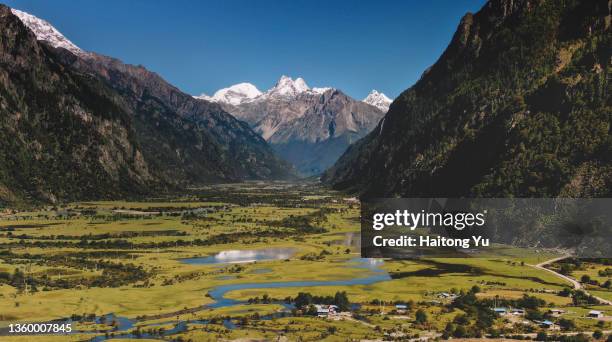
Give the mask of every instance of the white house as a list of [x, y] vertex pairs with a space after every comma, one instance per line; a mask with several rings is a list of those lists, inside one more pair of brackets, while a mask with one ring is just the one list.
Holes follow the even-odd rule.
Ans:
[[514, 309], [510, 309], [510, 314], [517, 316], [521, 316], [525, 314], [525, 310], [524, 309], [512, 308]]
[[604, 313], [602, 311], [592, 310], [590, 310], [587, 316], [593, 318], [602, 318], [604, 317]]
[[407, 309], [407, 305], [403, 304], [397, 304], [396, 303], [395, 308], [398, 313], [405, 313]]
[[320, 317], [324, 317], [335, 314], [337, 311], [338, 307], [335, 305], [326, 305], [316, 304], [314, 305], [317, 310], [317, 316]]
[[492, 309], [496, 314], [505, 315], [507, 312], [508, 314], [508, 309], [503, 307], [496, 307]]

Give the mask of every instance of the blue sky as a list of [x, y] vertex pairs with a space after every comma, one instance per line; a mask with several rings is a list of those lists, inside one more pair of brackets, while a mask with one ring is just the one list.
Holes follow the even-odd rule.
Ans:
[[484, 4], [484, 0], [416, 1], [303, 0], [280, 1], [262, 0], [168, 1], [122, 0], [86, 1], [57, 0], [51, 1], [9, 0], [6, 4], [45, 19], [81, 48], [119, 58], [127, 63], [143, 65], [189, 94], [212, 93], [219, 88], [242, 82], [251, 82], [261, 90], [271, 87], [282, 74], [294, 77], [303, 77], [311, 87], [334, 86], [357, 98], [364, 98], [373, 87], [393, 98], [413, 84], [427, 67], [434, 63], [450, 41], [461, 17], [468, 11], [475, 12]]

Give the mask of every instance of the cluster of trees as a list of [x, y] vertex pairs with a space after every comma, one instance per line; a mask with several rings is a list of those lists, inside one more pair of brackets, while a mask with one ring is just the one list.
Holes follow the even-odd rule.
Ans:
[[612, 268], [608, 268], [608, 267], [606, 268], [598, 271], [598, 275], [601, 277], [611, 277], [612, 275]]
[[235, 204], [244, 207], [260, 205], [264, 204], [284, 208], [319, 208], [329, 202], [330, 198], [321, 198], [304, 201], [304, 196], [315, 194], [319, 195], [323, 193], [327, 193], [328, 190], [316, 182], [310, 182], [306, 188], [303, 183], [293, 183], [275, 184], [279, 187], [269, 188], [264, 188], [258, 187], [248, 188], [249, 196], [244, 196], [245, 187], [241, 185], [234, 187], [210, 187], [203, 189], [192, 189], [191, 192], [194, 196], [191, 200], [195, 201], [214, 202], [221, 202]]
[[[535, 340], [538, 341], [544, 341], [567, 342], [588, 342], [592, 340], [587, 334], [581, 333], [574, 335], [564, 335], [552, 334], [550, 335], [542, 331], [537, 333]], [[596, 340], [602, 340], [604, 336], [603, 332], [601, 330], [597, 330], [592, 333], [592, 338]], [[606, 341], [608, 342], [612, 342], [612, 335], [609, 335]]]
[[566, 287], [558, 293], [560, 296], [567, 297], [571, 297], [574, 305], [589, 304], [593, 305], [595, 304], [599, 304], [599, 300], [591, 295], [588, 294], [581, 290], [574, 290]]
[[[558, 262], [559, 264], [559, 273], [569, 276], [571, 276], [573, 271], [580, 270], [584, 270], [591, 264], [608, 265], [612, 265], [612, 259], [608, 258], [568, 258]], [[598, 275], [601, 277], [608, 277], [612, 276], [612, 268], [606, 268], [598, 271]], [[589, 278], [584, 278], [583, 282], [587, 283], [592, 280], [587, 276]]]
[[62, 288], [69, 289], [77, 286], [94, 287], [117, 287], [149, 279], [151, 275], [141, 266], [137, 266], [131, 263], [117, 263], [101, 260], [93, 260], [85, 257], [71, 258], [63, 255], [15, 254], [8, 250], [0, 252], [0, 257], [8, 264], [23, 264], [25, 260], [29, 263], [51, 267], [62, 267], [59, 269], [102, 270], [102, 275], [83, 277], [74, 276], [59, 278], [52, 278], [43, 273], [26, 274], [17, 267], [12, 274], [5, 272], [0, 272], [0, 283], [5, 283], [22, 290], [26, 289], [30, 292], [36, 292], [40, 288], [47, 290], [55, 288]]
[[313, 253], [315, 252], [310, 252], [305, 254], [300, 257], [300, 260], [314, 261], [323, 260], [327, 255], [331, 255], [332, 253], [326, 250], [322, 250], [319, 254]]
[[23, 233], [21, 234], [14, 234], [11, 232], [4, 234], [0, 234], [0, 238], [3, 236], [7, 238], [26, 240], [75, 240], [86, 241], [91, 240], [91, 241], [111, 239], [120, 239], [137, 237], [156, 236], [188, 236], [187, 232], [175, 230], [160, 230], [158, 231], [127, 231], [119, 233], [85, 234], [87, 235], [66, 235], [62, 234], [54, 235], [31, 235]]
[[[601, 283], [595, 279], [591, 279], [591, 277], [590, 276], [585, 274], [581, 277], [580, 281], [583, 283], [590, 284], [588, 285], [598, 286], [609, 289], [612, 285], [612, 281], [608, 278], [605, 282]], [[604, 270], [600, 270], [599, 273], [600, 276], [610, 276], [611, 273], [612, 275], [612, 269], [607, 268], [609, 269]]]
[[267, 294], [263, 294], [261, 298], [257, 296], [258, 297], [249, 298], [248, 301], [249, 304], [260, 304], [258, 303], [268, 304], [275, 300], [272, 298]]
[[592, 296], [592, 295], [588, 294], [581, 290], [574, 290], [572, 296], [573, 304], [576, 305], [588, 304], [592, 304], [594, 305], [599, 304], [599, 300]]
[[[57, 248], [98, 249], [148, 249], [171, 248], [190, 246], [206, 246], [239, 242], [244, 239], [267, 237], [293, 237], [300, 234], [313, 234], [327, 232], [324, 228], [315, 226], [326, 220], [326, 215], [333, 209], [327, 208], [323, 208], [311, 214], [296, 216], [291, 216], [279, 221], [267, 222], [271, 228], [263, 230], [226, 233], [211, 236], [205, 239], [165, 241], [157, 242], [134, 243], [124, 239], [149, 234], [158, 234], [154, 232], [128, 232], [117, 234], [106, 234], [75, 236], [60, 235], [56, 236], [44, 236], [40, 237], [23, 234], [16, 236], [9, 236], [20, 240], [0, 244], [0, 248], [22, 247], [29, 248], [43, 248], [48, 247]], [[173, 236], [187, 236], [186, 232], [169, 230], [159, 232], [160, 235]], [[290, 230], [273, 228], [290, 228]], [[78, 240], [78, 242], [73, 242], [69, 240]]]
[[[312, 294], [305, 292], [299, 292], [297, 296], [289, 301], [294, 303], [297, 308], [308, 308], [308, 313], [311, 313], [312, 305], [317, 304], [336, 305], [339, 311], [346, 311], [350, 310], [350, 302], [347, 295], [346, 291], [337, 291], [334, 296], [313, 296]], [[314, 313], [316, 316], [316, 308]]]
[[327, 221], [327, 214], [331, 213], [334, 209], [323, 207], [316, 212], [304, 215], [291, 215], [279, 221], [268, 221], [267, 223], [272, 226], [281, 227], [286, 227], [291, 228], [298, 232], [308, 234], [323, 233], [327, 231], [319, 225], [326, 221]]
[[448, 323], [443, 333], [443, 338], [455, 337], [460, 338], [474, 337], [479, 339], [492, 326], [496, 317], [495, 313], [490, 309], [492, 303], [488, 300], [477, 300], [476, 293], [480, 292], [480, 288], [475, 285], [467, 292], [461, 291], [459, 295], [449, 306], [452, 309], [456, 308], [462, 310], [466, 314], [457, 315], [453, 321]]
[[238, 242], [244, 239], [263, 237], [274, 237], [293, 236], [290, 232], [274, 230], [268, 230], [266, 231], [224, 233], [208, 237], [204, 240], [199, 238], [192, 240], [180, 240], [156, 242], [135, 243], [124, 239], [102, 240], [81, 240], [75, 242], [60, 240], [34, 240], [32, 241], [20, 240], [16, 242], [9, 242], [0, 244], [0, 248], [7, 249], [12, 247], [35, 248], [64, 248], [87, 249], [149, 249], [172, 248], [190, 246], [207, 246], [219, 244], [225, 244]]

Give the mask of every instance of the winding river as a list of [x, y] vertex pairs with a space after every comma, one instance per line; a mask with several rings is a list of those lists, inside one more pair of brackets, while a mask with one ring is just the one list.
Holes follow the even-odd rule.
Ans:
[[[377, 259], [354, 258], [346, 261], [345, 266], [365, 269], [369, 275], [365, 277], [341, 280], [320, 280], [286, 281], [259, 283], [244, 283], [220, 285], [211, 289], [208, 294], [215, 301], [202, 307], [205, 308], [220, 308], [229, 307], [247, 303], [236, 299], [227, 298], [226, 294], [232, 291], [239, 290], [275, 288], [288, 288], [295, 287], [301, 290], [311, 287], [334, 286], [368, 285], [380, 282], [391, 280], [390, 275], [380, 267], [384, 261]], [[234, 251], [224, 251], [211, 256], [197, 258], [183, 259], [182, 262], [193, 264], [223, 264], [241, 262], [287, 259], [294, 253], [294, 249], [269, 249]], [[104, 322], [116, 321], [116, 327], [112, 336], [97, 336], [89, 341], [98, 342], [116, 338], [147, 338], [156, 337], [146, 334], [137, 335], [126, 332], [135, 326], [136, 320], [110, 314], [105, 316]], [[208, 320], [191, 320], [179, 321], [175, 320], [140, 326], [144, 329], [162, 325], [175, 324], [175, 328], [165, 331], [162, 335], [167, 336], [186, 331], [188, 323], [197, 324], [209, 324]], [[284, 312], [272, 315], [264, 316], [261, 319], [270, 319], [274, 317], [289, 315], [291, 305], [283, 303], [274, 303], [283, 305], [285, 308]], [[231, 329], [237, 328], [235, 324], [229, 320], [222, 322], [226, 328]], [[99, 317], [96, 322], [101, 323]]]

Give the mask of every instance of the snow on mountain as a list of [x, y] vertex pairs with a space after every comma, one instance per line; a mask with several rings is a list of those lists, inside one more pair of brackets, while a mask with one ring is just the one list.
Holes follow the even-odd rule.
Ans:
[[[310, 88], [302, 78], [293, 79], [287, 76], [282, 76], [275, 85], [265, 92], [247, 98], [243, 101], [231, 103], [227, 96], [217, 96], [219, 92], [211, 97], [198, 97], [206, 100], [218, 102], [224, 110], [248, 124], [270, 144], [282, 158], [294, 164], [299, 172], [305, 175], [318, 174], [333, 164], [351, 143], [364, 136], [372, 130], [384, 115], [384, 111], [377, 107], [352, 98], [337, 89], [329, 87], [320, 87]], [[377, 94], [379, 98], [390, 100], [381, 94]]]
[[329, 90], [335, 89], [331, 87], [315, 87], [311, 89], [311, 91], [317, 94], [322, 94]]
[[299, 77], [294, 80], [287, 76], [283, 75], [279, 80], [274, 87], [270, 89], [266, 92], [266, 96], [287, 97], [293, 97], [303, 92], [311, 90], [310, 89], [303, 79]]
[[365, 99], [361, 100], [364, 102], [374, 106], [385, 112], [387, 112], [391, 103], [392, 103], [392, 100], [386, 96], [386, 95], [376, 90], [372, 90]]
[[12, 13], [20, 19], [36, 36], [38, 41], [44, 41], [57, 48], [63, 48], [70, 51], [75, 54], [82, 56], [88, 53], [81, 49], [69, 40], [49, 23], [46, 21], [30, 14], [16, 9], [11, 9]]
[[215, 92], [214, 96], [209, 96], [205, 94], [195, 97], [209, 101], [230, 104], [236, 106], [254, 99], [262, 94], [255, 86], [249, 83], [240, 83], [229, 87], [221, 89]]
[[298, 77], [294, 80], [290, 77], [283, 75], [273, 87], [264, 92], [259, 91], [255, 86], [249, 83], [241, 83], [225, 88], [219, 89], [212, 97], [206, 94], [202, 94], [198, 96], [193, 96], [196, 98], [214, 102], [236, 106], [254, 101], [266, 101], [270, 99], [290, 100], [303, 93], [316, 94], [323, 94], [329, 90], [335, 89], [331, 87], [316, 87], [311, 89], [306, 83], [303, 78]]

